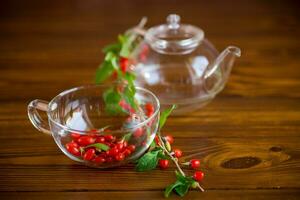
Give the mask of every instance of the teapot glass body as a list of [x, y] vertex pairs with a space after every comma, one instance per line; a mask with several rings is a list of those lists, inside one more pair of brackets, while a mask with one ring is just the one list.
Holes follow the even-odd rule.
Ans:
[[175, 112], [178, 113], [184, 113], [195, 110], [202, 107], [215, 97], [224, 87], [229, 75], [236, 56], [240, 56], [240, 49], [231, 45], [220, 54], [208, 39], [204, 39], [204, 32], [199, 28], [189, 25], [185, 25], [179, 24], [179, 16], [175, 15], [169, 15], [167, 19], [168, 23], [165, 25], [161, 25], [151, 28], [145, 32], [143, 39], [134, 50], [131, 56], [134, 65], [134, 69], [137, 75], [136, 84], [142, 87], [147, 88], [155, 93], [160, 100], [162, 106], [166, 107], [176, 103], [178, 107]]

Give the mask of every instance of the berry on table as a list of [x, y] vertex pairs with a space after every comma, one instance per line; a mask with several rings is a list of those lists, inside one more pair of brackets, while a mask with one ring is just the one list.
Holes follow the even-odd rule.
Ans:
[[192, 159], [191, 161], [190, 159], [190, 166], [192, 169], [196, 169], [200, 167], [200, 160], [196, 159]]
[[194, 180], [199, 182], [199, 181], [203, 180], [204, 176], [204, 173], [201, 171], [196, 171], [193, 176], [193, 178]]
[[155, 143], [158, 145], [160, 145], [160, 141], [158, 137], [159, 136], [155, 136]]
[[159, 165], [161, 169], [167, 169], [169, 166], [169, 160], [164, 159], [160, 159], [162, 160], [159, 160]]
[[173, 144], [174, 140], [173, 136], [169, 135], [167, 135], [163, 138], [171, 144]]
[[181, 150], [179, 149], [175, 149], [174, 152], [175, 157], [178, 158], [182, 157], [183, 154]]

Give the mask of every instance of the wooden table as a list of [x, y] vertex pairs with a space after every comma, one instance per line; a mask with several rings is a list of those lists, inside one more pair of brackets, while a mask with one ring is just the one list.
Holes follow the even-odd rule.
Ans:
[[182, 15], [182, 22], [194, 24], [204, 29], [207, 37], [221, 50], [232, 43], [242, 48], [242, 56], [235, 65], [227, 87], [213, 102], [203, 109], [188, 116], [173, 117], [169, 120], [165, 131], [175, 135], [175, 146], [184, 150], [186, 160], [196, 157], [202, 159], [202, 167], [206, 174], [203, 184], [206, 193], [191, 191], [185, 199], [300, 199], [300, 32], [299, 3], [295, 1], [161, 1], [117, 1], [113, 0], [107, 1], [94, 0], [86, 1], [31, 1], [8, 0], [1, 2], [0, 11], [0, 103], [0, 199], [163, 199], [163, 188], [174, 181], [173, 167], [165, 171], [157, 170], [147, 173], [136, 173], [131, 165], [111, 170], [98, 170], [79, 165], [65, 157], [58, 149], [52, 138], [38, 132], [29, 122], [26, 111], [28, 102], [36, 98], [49, 100], [61, 91], [76, 86], [93, 82], [95, 71], [103, 56], [101, 48], [115, 39], [117, 34], [136, 24], [142, 16], [149, 16], [149, 26], [162, 23], [170, 12]]

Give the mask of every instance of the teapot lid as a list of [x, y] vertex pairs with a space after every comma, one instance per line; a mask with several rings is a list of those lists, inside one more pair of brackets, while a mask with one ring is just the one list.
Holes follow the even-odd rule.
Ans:
[[152, 48], [160, 53], [169, 54], [184, 54], [189, 53], [195, 49], [199, 44], [204, 37], [204, 33], [202, 29], [196, 27], [188, 24], [180, 24], [180, 16], [176, 14], [170, 14], [167, 18], [167, 24], [164, 24], [153, 27], [148, 30], [145, 35], [145, 39]]

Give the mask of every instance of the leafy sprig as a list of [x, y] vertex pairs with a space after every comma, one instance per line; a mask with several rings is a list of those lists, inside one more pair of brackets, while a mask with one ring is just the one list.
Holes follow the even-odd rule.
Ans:
[[[118, 40], [116, 43], [106, 46], [103, 50], [105, 57], [104, 61], [97, 70], [96, 75], [96, 83], [101, 83], [111, 77], [114, 77], [116, 81], [126, 85], [124, 88], [112, 87], [103, 93], [103, 97], [105, 104], [105, 108], [106, 112], [113, 115], [131, 112], [119, 103], [123, 101], [136, 111], [140, 110], [139, 104], [135, 98], [135, 84], [134, 86], [135, 74], [130, 70], [125, 70], [120, 66], [122, 59], [127, 59], [134, 48], [135, 48], [137, 36], [134, 32], [130, 32], [118, 36]], [[194, 188], [198, 187], [201, 191], [204, 191], [198, 182], [189, 176], [186, 176], [181, 168], [177, 158], [172, 154], [170, 143], [161, 136], [161, 130], [165, 124], [168, 117], [176, 107], [173, 105], [172, 107], [162, 112], [160, 117], [158, 134], [157, 135], [158, 143], [153, 142], [150, 147], [148, 152], [146, 153], [136, 162], [136, 171], [148, 171], [156, 168], [160, 159], [165, 159], [173, 161], [177, 168], [175, 172], [176, 177], [176, 181], [167, 187], [166, 188], [164, 194], [168, 198], [172, 191], [180, 196], [184, 196], [188, 192], [190, 188]], [[108, 149], [110, 147], [101, 145], [95, 144], [95, 148], [102, 150]], [[147, 20], [143, 19], [137, 27], [141, 29]], [[131, 133], [127, 133], [123, 139], [126, 140], [131, 137]]]
[[176, 105], [172, 105], [171, 107], [167, 109], [162, 112], [161, 112], [160, 116], [159, 125], [159, 134], [162, 128], [165, 124], [166, 121], [168, 117], [177, 106]]
[[159, 129], [157, 137], [158, 139], [158, 143], [153, 142], [152, 147], [150, 147], [151, 150], [149, 151], [140, 158], [137, 163], [136, 168], [137, 171], [148, 171], [156, 168], [158, 164], [159, 159], [165, 159], [172, 160], [176, 166], [178, 171], [175, 171], [176, 181], [167, 187], [166, 188], [164, 194], [165, 197], [169, 197], [169, 196], [172, 191], [182, 197], [188, 192], [190, 188], [198, 188], [202, 191], [204, 191], [200, 184], [191, 177], [190, 176], [186, 176], [180, 166], [178, 159], [171, 154], [171, 146], [169, 142], [164, 139], [161, 135], [161, 131], [168, 117], [171, 113], [176, 107], [174, 104], [171, 108], [167, 109], [161, 113], [159, 124]]
[[136, 166], [136, 170], [139, 171], [147, 171], [155, 169], [158, 163], [159, 158], [159, 154], [162, 153], [162, 149], [158, 149], [160, 148], [153, 150], [148, 152], [141, 157], [138, 161], [137, 165]]
[[178, 195], [182, 197], [183, 196], [187, 193], [190, 188], [191, 187], [196, 188], [198, 183], [190, 177], [184, 176], [177, 171], [175, 171], [176, 177], [176, 182], [172, 184], [167, 187], [166, 188], [164, 193], [165, 197], [169, 197], [170, 193], [173, 191], [175, 191]]
[[[105, 58], [103, 63], [98, 67], [96, 74], [96, 84], [102, 83], [110, 77], [115, 76], [115, 81], [121, 83], [118, 85], [126, 85], [120, 92], [120, 88], [116, 87], [112, 87], [103, 93], [103, 97], [105, 104], [105, 109], [108, 114], [115, 115], [130, 112], [120, 105], [120, 101], [123, 100], [132, 108], [136, 111], [138, 102], [134, 98], [136, 92], [134, 83], [135, 75], [131, 70], [121, 69], [121, 59], [128, 59], [128, 57], [133, 48], [133, 44], [132, 42], [135, 37], [135, 34], [125, 34], [123, 35], [119, 35], [117, 43], [107, 46], [102, 50], [105, 54]], [[129, 65], [124, 67], [129, 68]]]

